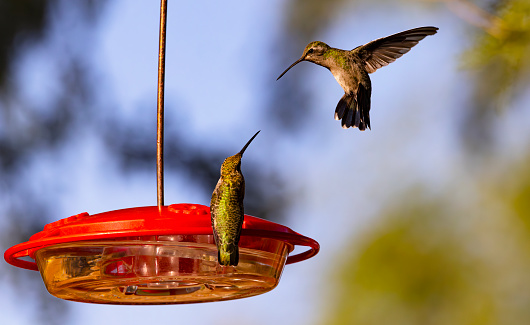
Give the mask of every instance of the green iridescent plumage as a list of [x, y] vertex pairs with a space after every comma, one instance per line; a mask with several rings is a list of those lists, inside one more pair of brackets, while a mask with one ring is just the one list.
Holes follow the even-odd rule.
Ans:
[[245, 190], [245, 183], [243, 175], [241, 171], [241, 160], [244, 152], [249, 145], [260, 131], [258, 131], [246, 144], [238, 154], [226, 158], [221, 167], [221, 176], [212, 194], [211, 203], [211, 219], [214, 237], [218, 252], [218, 263], [225, 266], [237, 266], [239, 261], [239, 251], [238, 247], [244, 216], [244, 207], [243, 202]]

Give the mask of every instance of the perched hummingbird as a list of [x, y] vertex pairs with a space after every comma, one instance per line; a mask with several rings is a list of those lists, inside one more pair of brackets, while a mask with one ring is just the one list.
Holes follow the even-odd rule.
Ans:
[[220, 265], [229, 266], [237, 266], [239, 259], [239, 251], [238, 247], [244, 216], [244, 207], [243, 203], [245, 188], [245, 183], [243, 175], [241, 171], [241, 162], [242, 156], [246, 149], [260, 131], [258, 131], [245, 145], [240, 152], [225, 159], [221, 167], [221, 176], [212, 194], [211, 203], [211, 219], [214, 237], [218, 252], [218, 261]]
[[368, 74], [374, 72], [378, 69], [393, 62], [407, 52], [421, 40], [430, 35], [437, 33], [438, 27], [419, 27], [381, 38], [357, 47], [350, 51], [333, 48], [322, 42], [316, 41], [309, 43], [305, 48], [301, 57], [285, 70], [277, 79], [281, 78], [287, 71], [300, 62], [309, 61], [329, 69], [345, 93], [336, 106], [335, 119], [342, 120], [342, 128], [357, 127], [362, 131], [370, 127], [370, 119], [369, 115], [371, 91], [371, 82]]

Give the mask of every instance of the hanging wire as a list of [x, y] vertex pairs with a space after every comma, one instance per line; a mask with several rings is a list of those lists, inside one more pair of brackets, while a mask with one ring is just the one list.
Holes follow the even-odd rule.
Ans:
[[158, 79], [157, 102], [157, 155], [156, 159], [157, 173], [157, 203], [158, 207], [164, 206], [164, 172], [163, 155], [164, 133], [164, 92], [165, 70], [166, 29], [167, 11], [167, 0], [161, 0], [160, 9], [159, 49], [158, 62]]

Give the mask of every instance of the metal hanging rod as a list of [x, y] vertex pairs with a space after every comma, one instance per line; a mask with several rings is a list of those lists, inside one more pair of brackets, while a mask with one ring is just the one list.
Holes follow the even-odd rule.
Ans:
[[156, 157], [157, 175], [157, 203], [158, 207], [164, 206], [164, 165], [163, 156], [164, 134], [164, 93], [165, 71], [166, 34], [167, 6], [167, 0], [161, 0], [160, 9], [159, 47], [158, 62], [158, 77], [157, 100], [157, 153]]

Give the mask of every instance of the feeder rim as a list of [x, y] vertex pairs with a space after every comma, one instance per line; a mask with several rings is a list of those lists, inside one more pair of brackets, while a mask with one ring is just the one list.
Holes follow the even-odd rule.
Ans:
[[[13, 246], [5, 251], [4, 256], [5, 261], [14, 266], [30, 270], [39, 271], [36, 262], [21, 259], [25, 257], [34, 258], [35, 252], [42, 248], [60, 244], [88, 241], [134, 237], [162, 235], [213, 235], [209, 219], [209, 207], [193, 204], [175, 204], [160, 208], [155, 206], [149, 207], [131, 208], [100, 213], [92, 216], [87, 213], [83, 213], [45, 225], [44, 230], [31, 236], [30, 240]], [[252, 216], [246, 214], [241, 236], [259, 237], [280, 240], [292, 246], [305, 246], [310, 248], [306, 251], [287, 257], [286, 264], [296, 263], [310, 258], [316, 255], [320, 248], [318, 242], [310, 238], [295, 232], [289, 228], [282, 225]], [[167, 217], [174, 213], [190, 217], [189, 210], [197, 218], [190, 223], [180, 224], [178, 216], [170, 219], [177, 221], [173, 227], [167, 225]], [[147, 220], [151, 217], [141, 218], [132, 218], [134, 214], [139, 212], [154, 215], [155, 220]], [[115, 220], [117, 214], [120, 219], [128, 213], [129, 219], [124, 220]], [[111, 222], [98, 223], [97, 220], [108, 220], [110, 216]], [[114, 227], [116, 223], [124, 228]], [[112, 224], [110, 228], [104, 228], [108, 224]], [[142, 224], [133, 223], [144, 220]], [[157, 214], [162, 219], [155, 219]], [[59, 232], [64, 228], [64, 233]], [[150, 227], [145, 227], [147, 223]]]

